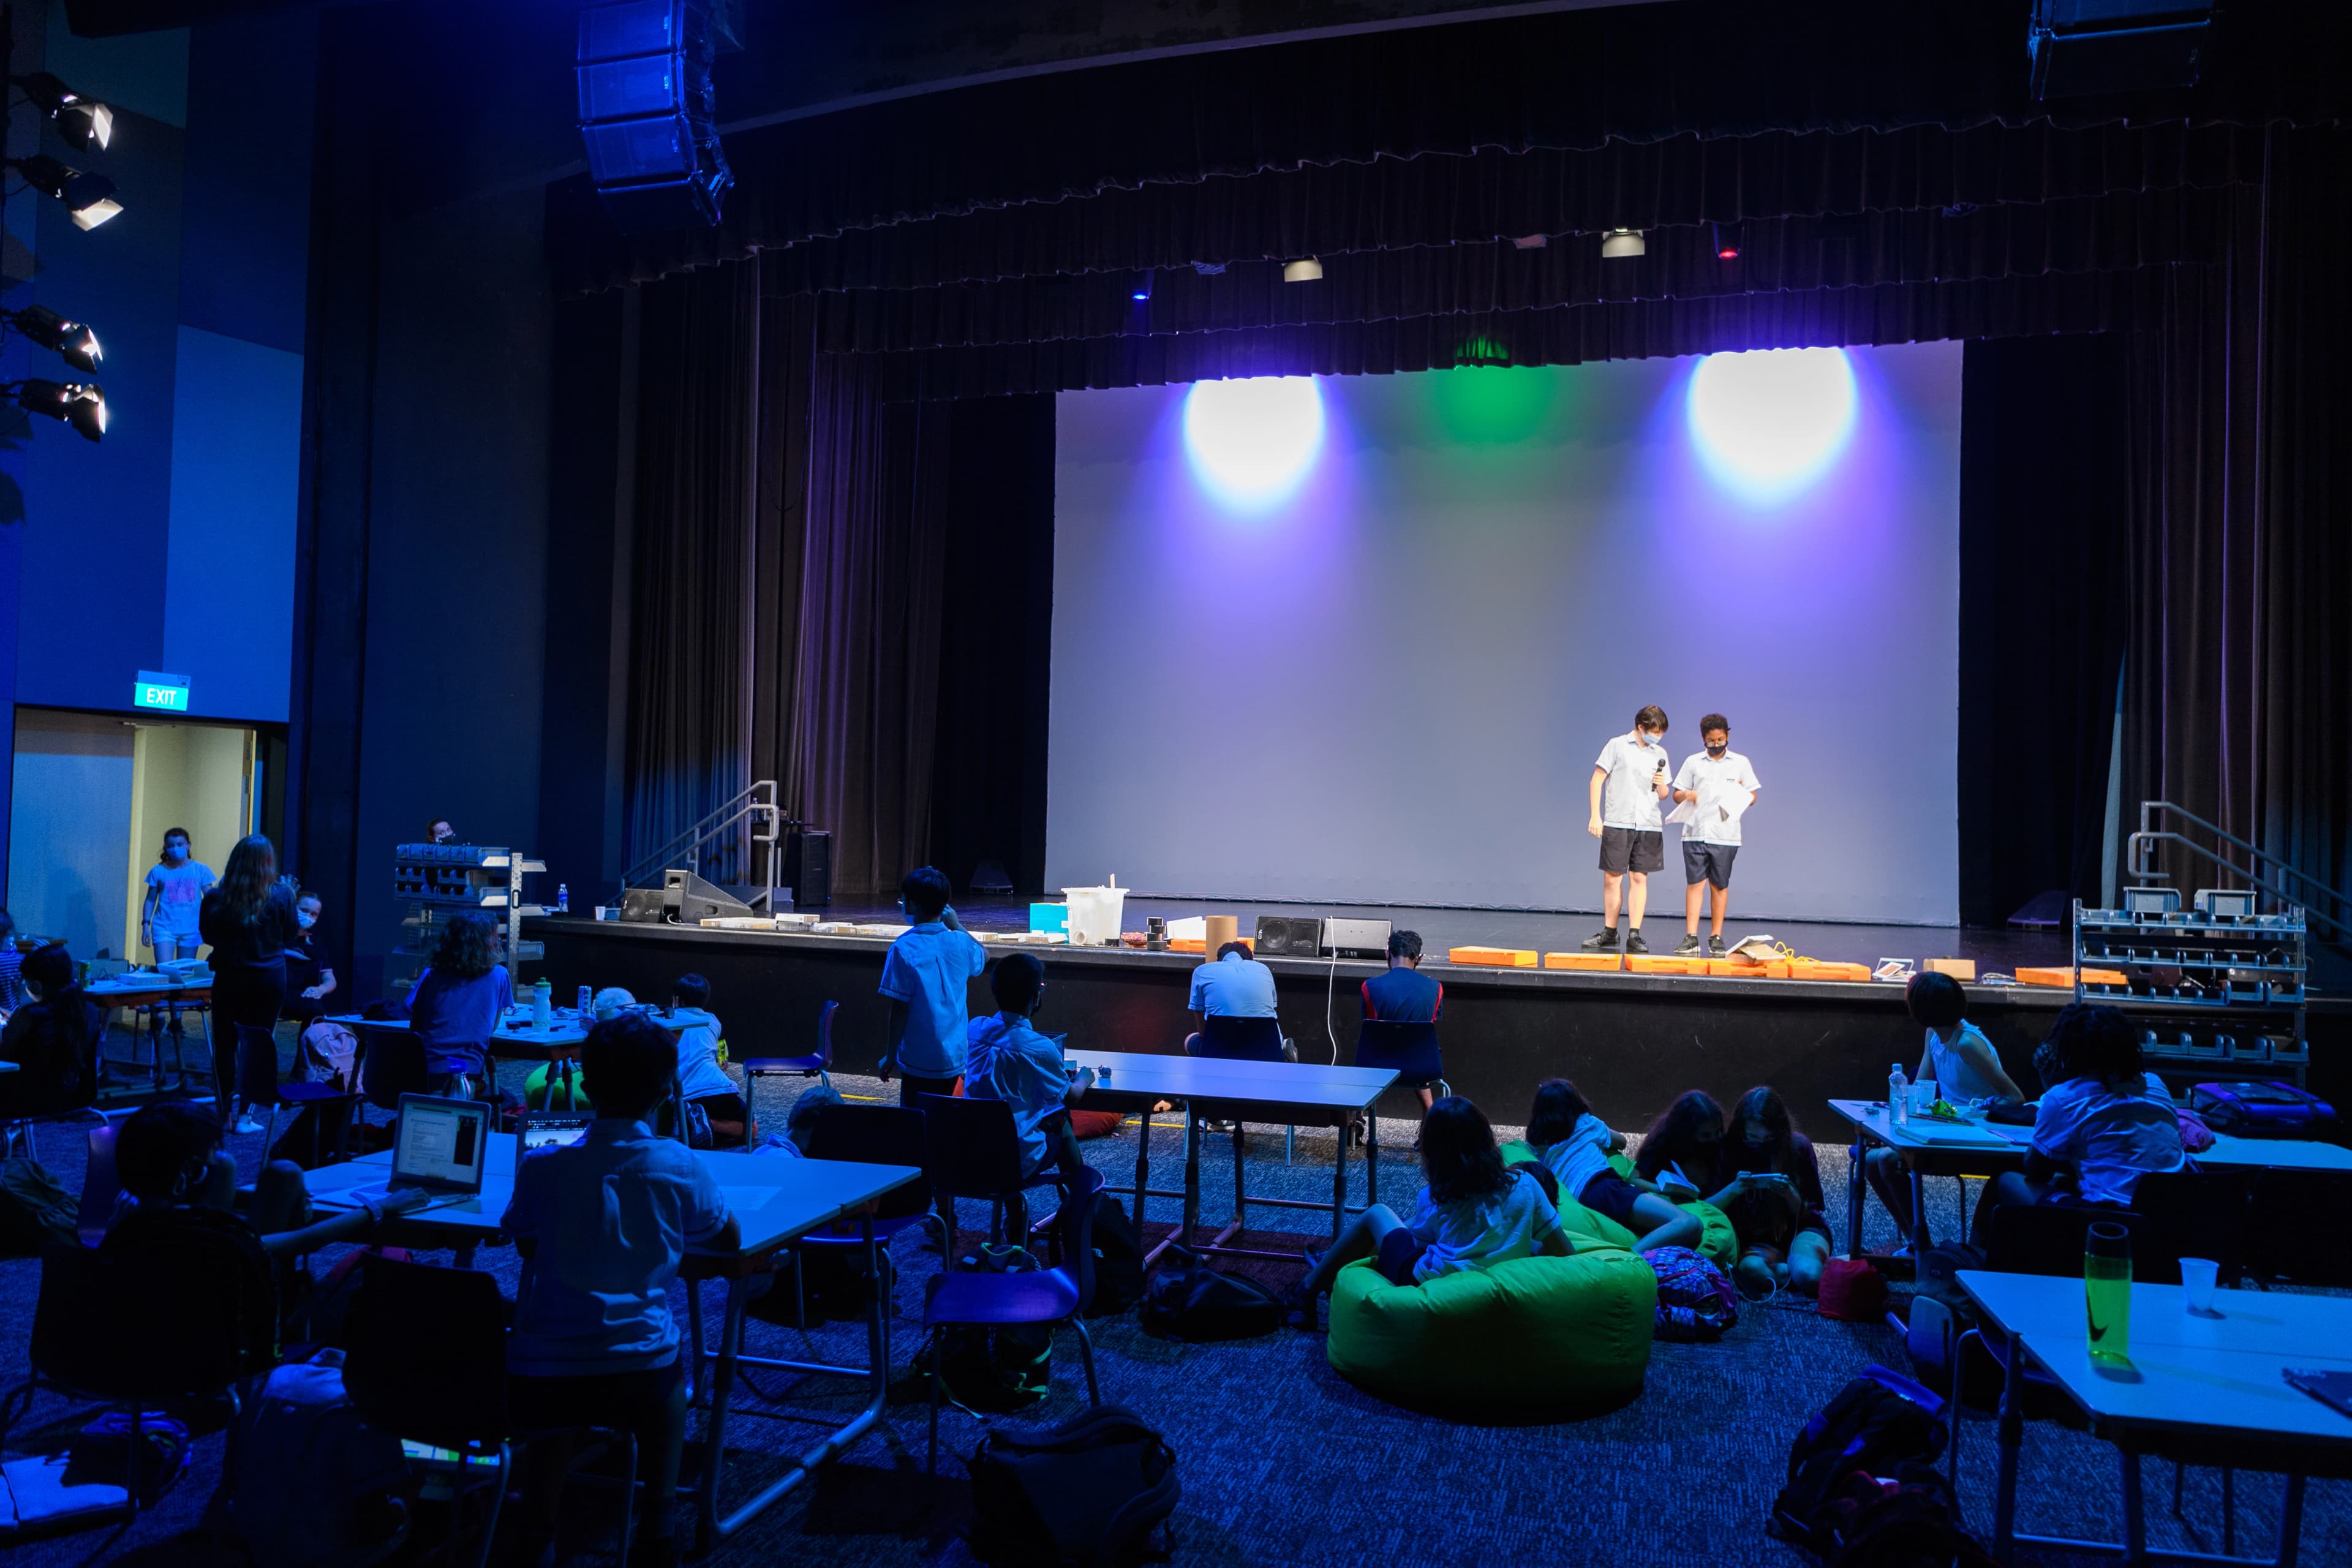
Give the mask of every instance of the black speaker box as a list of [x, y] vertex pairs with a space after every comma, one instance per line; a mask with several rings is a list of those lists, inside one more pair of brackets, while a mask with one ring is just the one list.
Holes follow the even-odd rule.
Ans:
[[830, 905], [832, 879], [830, 831], [803, 829], [787, 835], [783, 878], [791, 891], [795, 910]]
[[1318, 955], [1321, 944], [1322, 922], [1319, 918], [1261, 917], [1257, 919], [1254, 933], [1254, 951], [1259, 958], [1270, 955], [1313, 957]]

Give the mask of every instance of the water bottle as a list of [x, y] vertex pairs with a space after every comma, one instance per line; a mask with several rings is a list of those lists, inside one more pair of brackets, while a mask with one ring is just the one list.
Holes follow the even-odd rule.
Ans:
[[1909, 1108], [1908, 1081], [1901, 1065], [1898, 1061], [1893, 1066], [1888, 1081], [1888, 1113], [1890, 1126], [1899, 1127], [1906, 1124]]
[[568, 899], [568, 885], [560, 883], [555, 906], [557, 913], [568, 913], [569, 909]]
[[534, 982], [532, 995], [532, 1026], [535, 1031], [545, 1032], [551, 1027], [551, 984], [546, 977], [542, 976]]
[[593, 994], [591, 986], [583, 984], [578, 989], [576, 1008], [578, 1022], [583, 1029], [593, 1021]]
[[2121, 1224], [2099, 1223], [2088, 1227], [2084, 1265], [2087, 1344], [2090, 1355], [2102, 1362], [2128, 1360], [2132, 1268], [2129, 1231]]

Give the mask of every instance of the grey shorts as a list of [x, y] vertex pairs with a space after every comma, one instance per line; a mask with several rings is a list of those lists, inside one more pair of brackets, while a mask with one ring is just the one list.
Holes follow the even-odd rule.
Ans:
[[1603, 826], [1598, 866], [1602, 872], [1614, 876], [1629, 871], [1647, 873], [1664, 868], [1663, 832]]

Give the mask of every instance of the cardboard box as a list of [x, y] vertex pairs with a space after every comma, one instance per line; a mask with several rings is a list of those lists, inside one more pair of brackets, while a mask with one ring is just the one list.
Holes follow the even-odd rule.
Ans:
[[1977, 977], [1976, 961], [1954, 958], [1932, 958], [1922, 961], [1921, 972], [1942, 973], [1961, 981], [1974, 981]]
[[1872, 977], [1871, 966], [1864, 963], [1827, 962], [1800, 959], [1791, 962], [1790, 978], [1820, 982], [1869, 982]]
[[1625, 967], [1630, 972], [1641, 973], [1665, 974], [1706, 973], [1707, 959], [1640, 954], [1628, 954], [1625, 958]]
[[1552, 952], [1544, 955], [1541, 966], [1547, 970], [1618, 973], [1623, 970], [1623, 957], [1616, 952]]
[[1706, 973], [1713, 976], [1723, 977], [1785, 979], [1790, 975], [1790, 963], [1784, 959], [1759, 963], [1738, 959], [1709, 959]]
[[1536, 950], [1516, 950], [1479, 946], [1450, 947], [1447, 955], [1449, 963], [1456, 965], [1522, 968], [1536, 968], [1539, 958]]

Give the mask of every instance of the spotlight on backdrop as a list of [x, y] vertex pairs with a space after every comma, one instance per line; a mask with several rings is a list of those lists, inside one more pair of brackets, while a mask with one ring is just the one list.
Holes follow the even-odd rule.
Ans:
[[0, 312], [0, 317], [33, 343], [58, 353], [71, 367], [87, 372], [96, 372], [103, 352], [93, 330], [86, 324], [68, 321], [47, 308], [37, 305], [11, 312]]
[[1689, 424], [1701, 455], [1720, 481], [1754, 500], [1769, 500], [1786, 497], [1815, 481], [1847, 444], [1855, 415], [1856, 395], [1852, 367], [1841, 348], [1811, 348], [1716, 353], [1706, 356], [1691, 374], [1687, 407]]
[[1263, 510], [1282, 501], [1305, 479], [1318, 452], [1326, 424], [1319, 389], [1313, 378], [1301, 376], [1199, 382], [1192, 386], [1184, 402], [1184, 438], [1194, 470], [1204, 488], [1230, 506], [1242, 510]]
[[13, 84], [22, 89], [32, 106], [55, 122], [60, 136], [78, 149], [105, 149], [110, 142], [112, 117], [111, 107], [77, 93], [56, 76], [45, 72], [10, 79]]
[[107, 426], [108, 414], [103, 389], [96, 384], [74, 384], [28, 378], [9, 389], [16, 404], [25, 410], [68, 423], [90, 442], [100, 442]]
[[1153, 297], [1153, 271], [1145, 270], [1135, 277], [1131, 283], [1130, 297], [1133, 301], [1147, 302]]
[[1284, 281], [1293, 283], [1318, 280], [1323, 278], [1323, 269], [1318, 258], [1311, 257], [1286, 262], [1283, 272]]
[[114, 197], [115, 184], [104, 176], [79, 171], [45, 154], [8, 160], [6, 166], [16, 171], [28, 186], [64, 204], [74, 225], [85, 230], [96, 228], [124, 210]]
[[1714, 251], [1719, 259], [1727, 261], [1739, 258], [1742, 249], [1741, 228], [1738, 224], [1712, 223], [1709, 226]]
[[1601, 245], [1601, 255], [1604, 259], [1638, 258], [1646, 254], [1645, 237], [1641, 231], [1628, 228], [1613, 228], [1605, 231]]

